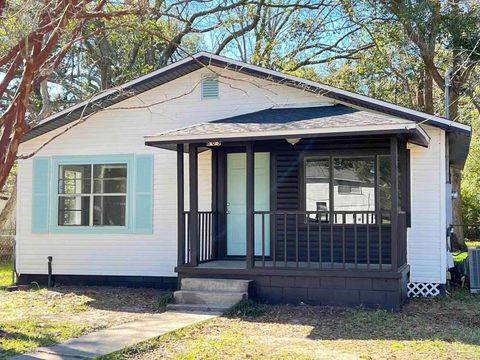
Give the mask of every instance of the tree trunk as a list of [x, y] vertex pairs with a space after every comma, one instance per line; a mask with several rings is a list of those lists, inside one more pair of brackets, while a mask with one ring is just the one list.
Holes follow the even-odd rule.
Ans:
[[425, 112], [429, 113], [430, 114], [434, 114], [433, 93], [433, 79], [431, 75], [428, 71], [425, 71], [424, 80], [424, 100]]
[[417, 102], [418, 108], [422, 110], [422, 111], [425, 110], [425, 83], [424, 76], [423, 76], [419, 79], [417, 89]]
[[49, 95], [48, 84], [47, 80], [44, 80], [40, 85], [40, 91], [42, 102], [42, 107], [40, 113], [39, 111], [38, 119], [43, 119], [49, 116], [53, 111], [52, 103], [51, 103]]
[[[98, 55], [98, 64], [100, 71], [101, 82], [102, 90], [105, 90], [111, 88], [113, 84], [113, 66], [112, 59], [114, 56], [114, 52], [106, 35], [103, 34], [95, 39]], [[101, 20], [98, 21], [98, 26], [102, 27], [105, 26], [104, 22]]]
[[12, 190], [12, 192], [5, 206], [0, 214], [0, 229], [4, 230], [7, 229], [7, 226], [11, 221], [15, 212], [16, 206], [16, 197], [17, 193], [16, 188], [16, 182], [15, 180], [15, 184]]

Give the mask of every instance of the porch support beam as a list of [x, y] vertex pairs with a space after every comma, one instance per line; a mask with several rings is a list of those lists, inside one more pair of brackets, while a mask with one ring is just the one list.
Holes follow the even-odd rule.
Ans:
[[212, 221], [212, 251], [212, 258], [216, 258], [218, 253], [218, 220], [217, 222], [218, 216], [218, 150], [214, 148], [211, 151], [211, 174], [212, 182], [211, 199]]
[[254, 171], [255, 167], [254, 162], [254, 152], [253, 143], [248, 143], [246, 146], [246, 210], [247, 214], [246, 225], [247, 234], [246, 245], [246, 268], [251, 270], [254, 266]]
[[399, 192], [398, 167], [399, 163], [398, 158], [398, 139], [395, 135], [390, 138], [390, 154], [391, 176], [391, 232], [392, 254], [391, 253], [392, 270], [396, 271], [398, 267], [398, 208], [399, 200], [398, 202]]
[[191, 252], [191, 258], [190, 262], [191, 266], [197, 266], [199, 262], [199, 244], [198, 221], [198, 146], [195, 144], [190, 144], [189, 149], [189, 184], [190, 192], [189, 201], [190, 205], [189, 218], [189, 228]]
[[410, 194], [409, 187], [409, 175], [410, 177], [409, 169], [407, 143], [404, 141], [400, 141], [398, 145], [399, 157], [398, 159], [399, 163], [399, 194], [401, 194], [398, 205], [399, 205], [399, 209], [397, 221], [397, 243], [398, 259], [397, 266], [400, 267], [407, 263], [407, 227], [410, 222], [407, 215], [410, 206], [409, 203]]
[[178, 255], [177, 262], [178, 267], [185, 264], [185, 226], [184, 203], [184, 144], [177, 144], [177, 257]]

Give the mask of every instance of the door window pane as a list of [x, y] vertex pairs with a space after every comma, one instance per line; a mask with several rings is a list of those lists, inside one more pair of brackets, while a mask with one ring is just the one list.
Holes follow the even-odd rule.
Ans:
[[63, 226], [80, 226], [89, 224], [90, 204], [90, 196], [60, 196], [59, 199], [59, 212], [58, 225]]
[[126, 200], [126, 196], [94, 196], [93, 224], [93, 225], [104, 226], [125, 226]]

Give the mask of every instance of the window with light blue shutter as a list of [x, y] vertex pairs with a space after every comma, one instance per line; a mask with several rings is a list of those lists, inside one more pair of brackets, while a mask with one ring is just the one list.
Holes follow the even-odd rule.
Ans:
[[153, 229], [153, 155], [138, 155], [135, 159], [135, 211], [134, 215], [135, 233], [152, 233]]
[[33, 170], [32, 203], [32, 233], [45, 233], [49, 231], [49, 221], [48, 217], [49, 211], [49, 204], [50, 174], [50, 158], [46, 157], [33, 157], [33, 165], [32, 172]]
[[51, 172], [49, 216], [49, 231], [53, 233], [117, 234], [130, 233], [153, 233], [153, 155], [114, 154], [110, 155], [103, 155], [88, 155], [52, 157], [51, 162]]
[[202, 78], [201, 83], [201, 91], [202, 99], [206, 100], [209, 99], [217, 99], [219, 96], [219, 86], [218, 77], [215, 75], [206, 75]]

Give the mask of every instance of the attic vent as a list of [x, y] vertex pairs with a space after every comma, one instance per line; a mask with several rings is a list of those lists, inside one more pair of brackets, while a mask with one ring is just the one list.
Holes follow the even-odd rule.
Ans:
[[218, 98], [219, 94], [219, 89], [218, 80], [217, 76], [213, 75], [207, 75], [202, 78], [201, 85], [201, 91], [202, 99], [213, 99]]
[[469, 261], [469, 267], [470, 287], [470, 293], [480, 293], [480, 246], [475, 248], [470, 248], [468, 257]]

